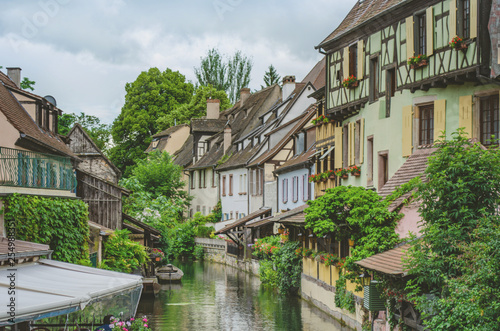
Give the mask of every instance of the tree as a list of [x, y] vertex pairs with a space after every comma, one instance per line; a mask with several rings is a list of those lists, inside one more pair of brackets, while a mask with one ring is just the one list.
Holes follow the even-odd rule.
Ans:
[[487, 330], [500, 329], [500, 298], [499, 294], [500, 282], [499, 229], [500, 223], [496, 212], [500, 201], [500, 156], [497, 149], [487, 150], [478, 143], [470, 142], [460, 130], [453, 134], [451, 141], [442, 140], [437, 143], [438, 149], [430, 159], [426, 173], [427, 181], [419, 186], [418, 197], [421, 201], [420, 211], [422, 218], [422, 238], [415, 241], [409, 252], [407, 267], [412, 278], [406, 285], [410, 300], [416, 301], [416, 306], [426, 319], [426, 326], [433, 330]]
[[34, 87], [32, 87], [36, 84], [35, 81], [31, 81], [28, 77], [24, 77], [22, 81], [20, 83], [20, 87], [25, 90], [30, 89], [32, 92], [34, 89]]
[[262, 86], [261, 84], [261, 88], [264, 88], [275, 84], [279, 84], [281, 78], [277, 72], [274, 66], [271, 64], [268, 69], [269, 70], [265, 72], [263, 79], [264, 80], [265, 86]]
[[209, 50], [206, 56], [201, 58], [201, 63], [199, 68], [194, 68], [199, 85], [207, 86], [211, 85], [217, 90], [225, 91], [229, 97], [231, 103], [235, 103], [238, 100], [240, 88], [247, 87], [250, 81], [250, 76], [253, 64], [251, 60], [242, 54], [241, 51], [236, 51], [233, 57], [224, 59], [217, 49], [214, 48]]
[[188, 104], [183, 104], [177, 107], [169, 113], [160, 117], [157, 123], [159, 132], [177, 124], [189, 123], [190, 120], [194, 118], [198, 118], [206, 115], [207, 101], [208, 98], [217, 99], [220, 101], [220, 107], [221, 111], [226, 109], [231, 106], [229, 99], [224, 91], [217, 90], [210, 85], [208, 86], [201, 86], [200, 84], [197, 88], [194, 96]]
[[191, 83], [186, 81], [185, 76], [168, 68], [162, 72], [155, 67], [141, 73], [134, 82], [126, 84], [126, 91], [125, 102], [120, 114], [112, 124], [112, 135], [115, 145], [110, 151], [110, 158], [114, 163], [126, 176], [131, 175], [127, 168], [146, 156], [144, 152], [151, 141], [151, 136], [158, 132], [158, 126], [157, 122], [160, 117], [166, 115], [181, 104], [189, 103], [193, 95], [194, 87]]
[[75, 123], [79, 123], [81, 125], [97, 146], [102, 151], [106, 153], [108, 149], [108, 144], [110, 140], [111, 136], [111, 125], [102, 123], [98, 117], [91, 115], [87, 115], [82, 112], [78, 115], [74, 113], [64, 114], [59, 117], [58, 126], [58, 132], [62, 135], [67, 135]]

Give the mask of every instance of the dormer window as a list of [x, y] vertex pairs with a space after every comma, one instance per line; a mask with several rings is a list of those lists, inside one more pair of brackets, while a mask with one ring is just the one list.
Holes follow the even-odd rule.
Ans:
[[157, 148], [159, 140], [158, 138], [154, 138], [151, 144], [151, 147], [153, 150]]
[[305, 147], [305, 136], [304, 132], [301, 132], [296, 136], [295, 141], [295, 155], [300, 154], [304, 151]]

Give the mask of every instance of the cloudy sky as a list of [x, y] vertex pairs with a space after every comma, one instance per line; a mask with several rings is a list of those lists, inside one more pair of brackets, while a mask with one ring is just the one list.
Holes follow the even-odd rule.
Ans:
[[95, 115], [110, 124], [119, 113], [124, 101], [124, 83], [134, 81], [140, 72], [155, 66], [162, 70], [168, 67], [185, 75], [189, 81], [195, 82], [194, 67], [199, 65], [200, 59], [212, 47], [218, 48], [223, 54], [232, 55], [237, 49], [252, 58], [254, 64], [250, 86], [252, 90], [261, 87], [263, 74], [270, 64], [274, 65], [281, 76], [294, 75], [301, 80], [322, 56], [314, 48], [336, 27], [357, 0], [190, 0], [150, 0], [146, 1], [116, 0], [54, 0], [18, 1], [0, 0], [2, 11], [0, 23], [0, 67], [22, 67], [22, 75], [36, 81], [35, 93], [43, 96], [49, 94], [54, 96], [63, 111]]

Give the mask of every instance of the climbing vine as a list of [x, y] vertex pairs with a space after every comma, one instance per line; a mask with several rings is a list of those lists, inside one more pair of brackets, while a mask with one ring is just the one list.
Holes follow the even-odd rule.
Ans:
[[140, 244], [140, 243], [132, 241], [129, 237], [130, 231], [123, 229], [125, 230], [116, 230], [104, 243], [104, 253], [103, 260], [99, 268], [128, 273], [141, 268], [149, 259], [149, 257], [145, 247]]
[[4, 198], [2, 198], [5, 205], [4, 212], [5, 222], [15, 222], [14, 228], [16, 229], [16, 239], [49, 245], [50, 249], [54, 251], [52, 257], [57, 260], [72, 263], [89, 264], [88, 247], [89, 232], [88, 221], [88, 207], [82, 200], [76, 200], [60, 198], [49, 198], [37, 196], [30, 196], [14, 194]]

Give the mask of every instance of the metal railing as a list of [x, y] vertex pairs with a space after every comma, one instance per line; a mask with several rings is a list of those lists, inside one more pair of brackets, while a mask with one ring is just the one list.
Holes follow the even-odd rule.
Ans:
[[4, 147], [0, 147], [0, 186], [8, 186], [34, 188], [52, 189], [75, 191], [76, 187], [76, 176], [69, 157], [65, 157], [28, 151], [20, 150]]

